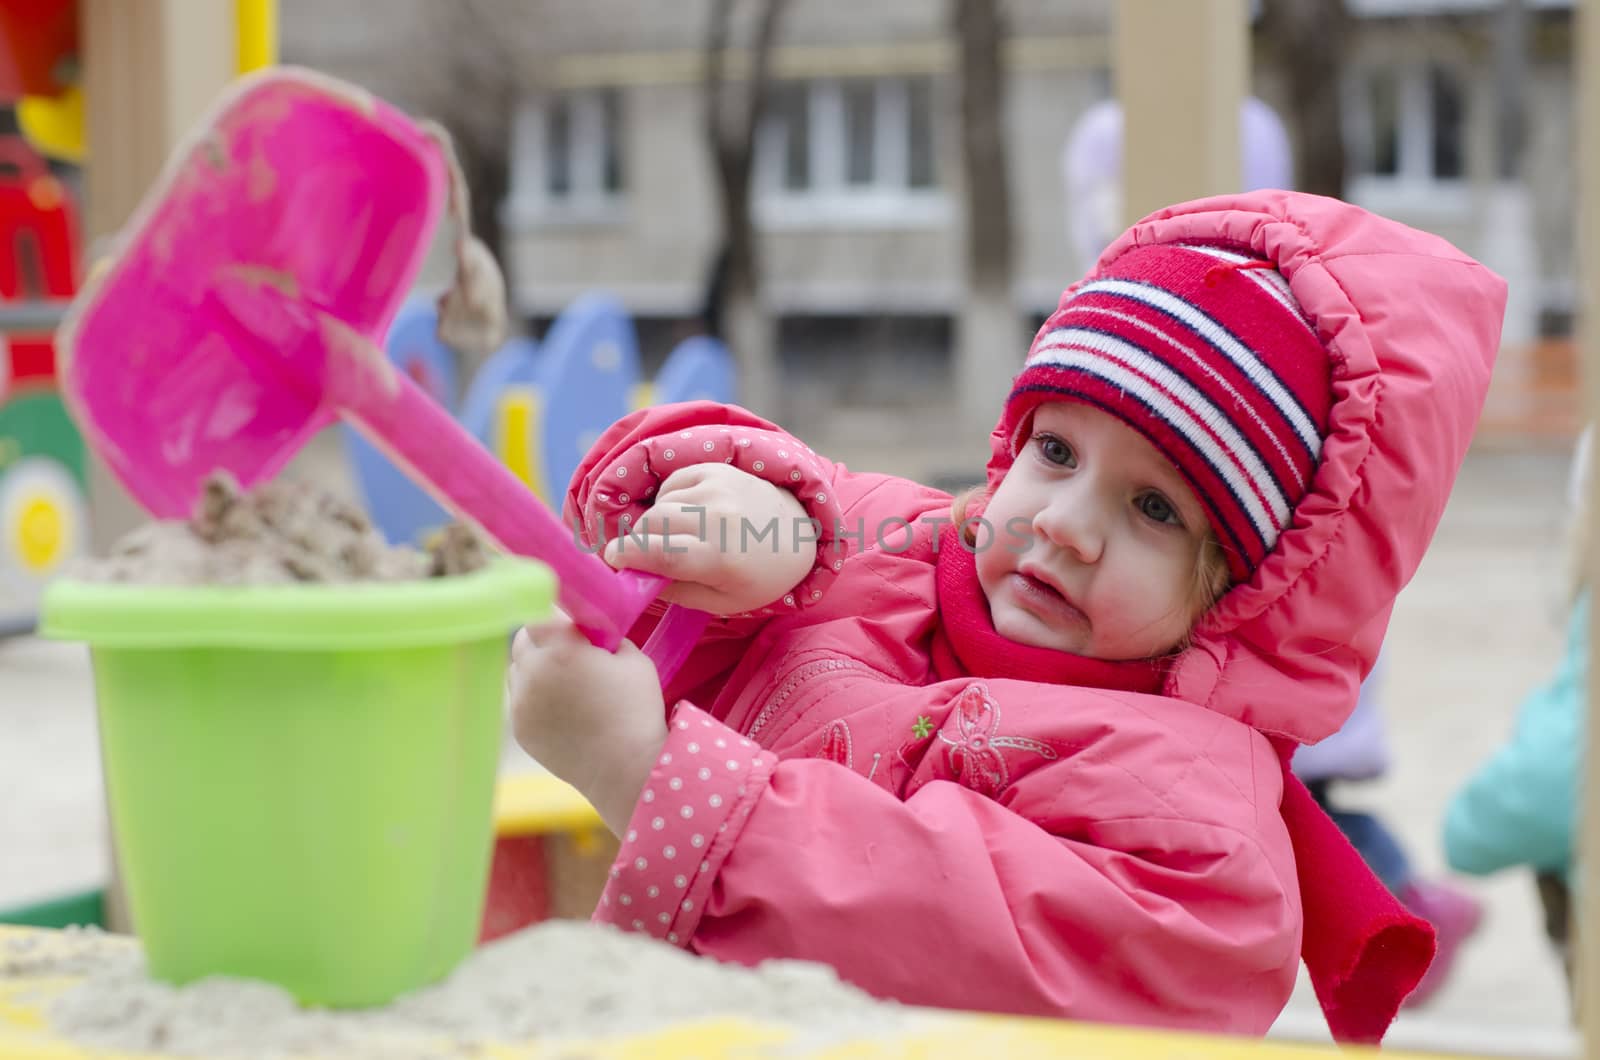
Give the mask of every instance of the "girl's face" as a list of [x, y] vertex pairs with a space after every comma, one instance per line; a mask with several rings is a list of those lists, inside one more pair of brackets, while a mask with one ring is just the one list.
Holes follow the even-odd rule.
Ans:
[[1029, 435], [986, 510], [974, 544], [978, 576], [997, 631], [1012, 641], [1107, 660], [1130, 660], [1162, 655], [1179, 645], [1208, 601], [1197, 591], [1196, 571], [1209, 530], [1202, 507], [1178, 471], [1142, 435], [1113, 416], [1089, 405], [1064, 402], [1043, 404], [1034, 415]]

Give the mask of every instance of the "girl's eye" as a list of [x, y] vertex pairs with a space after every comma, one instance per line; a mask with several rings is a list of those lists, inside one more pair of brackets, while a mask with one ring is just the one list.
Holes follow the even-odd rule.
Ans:
[[1075, 466], [1076, 458], [1070, 446], [1060, 439], [1052, 435], [1042, 434], [1036, 436], [1035, 440], [1044, 459], [1052, 464], [1065, 467]]
[[1141, 494], [1136, 503], [1142, 515], [1156, 522], [1181, 526], [1182, 521], [1176, 509], [1166, 497], [1154, 491]]

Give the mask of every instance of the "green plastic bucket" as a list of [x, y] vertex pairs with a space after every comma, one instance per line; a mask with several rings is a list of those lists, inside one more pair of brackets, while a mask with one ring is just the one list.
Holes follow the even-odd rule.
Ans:
[[506, 560], [471, 575], [407, 582], [251, 587], [160, 587], [59, 581], [47, 588], [41, 607], [41, 634], [90, 644], [111, 820], [130, 911], [153, 976], [176, 984], [215, 974], [279, 983], [304, 1003], [342, 1008], [376, 1005], [443, 977], [472, 949], [479, 931], [492, 846], [492, 799], [501, 738], [503, 684], [510, 630], [549, 615], [554, 581], [542, 564]]

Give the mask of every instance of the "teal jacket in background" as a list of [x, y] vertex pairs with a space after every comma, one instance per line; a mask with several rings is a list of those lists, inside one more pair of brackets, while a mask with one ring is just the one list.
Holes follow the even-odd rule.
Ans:
[[1574, 605], [1569, 619], [1565, 652], [1550, 680], [1529, 694], [1519, 708], [1512, 735], [1453, 798], [1445, 816], [1444, 841], [1447, 860], [1454, 870], [1482, 875], [1513, 866], [1529, 866], [1537, 871], [1569, 873], [1572, 865], [1585, 728], [1589, 601], [1586, 595]]

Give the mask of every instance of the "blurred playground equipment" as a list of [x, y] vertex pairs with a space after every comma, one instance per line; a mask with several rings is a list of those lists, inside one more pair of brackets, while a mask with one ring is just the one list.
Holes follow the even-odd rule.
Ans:
[[[0, 43], [5, 53], [0, 63], [0, 99], [16, 101], [16, 117], [23, 137], [47, 158], [80, 165], [86, 158], [86, 101], [78, 70], [79, 24], [77, 0], [3, 0], [0, 4]], [[277, 45], [277, 0], [234, 0], [235, 46], [235, 73], [242, 74], [273, 64]]]
[[[45, 581], [89, 543], [89, 467], [81, 437], [65, 412], [58, 391], [53, 333], [79, 283], [85, 233], [69, 188], [50, 171], [45, 159], [79, 166], [87, 159], [84, 24], [92, 19], [87, 0], [0, 0], [0, 105], [13, 105], [21, 136], [0, 140], [0, 638], [33, 629], [38, 596]], [[272, 64], [277, 40], [277, 0], [233, 0], [229, 12], [236, 74]], [[115, 38], [101, 34], [109, 46], [116, 47]]]
[[[1124, 121], [1121, 104], [1114, 98], [1090, 104], [1075, 122], [1063, 148], [1061, 162], [1065, 199], [1068, 204], [1067, 235], [1081, 270], [1087, 271], [1114, 237], [1124, 229], [1123, 170]], [[1240, 190], [1293, 187], [1293, 159], [1288, 131], [1274, 110], [1261, 99], [1251, 96], [1241, 101], [1239, 114]]]
[[51, 333], [61, 311], [77, 287], [78, 220], [75, 207], [64, 185], [50, 173], [43, 159], [20, 138], [0, 138], [0, 636], [31, 630], [38, 598], [45, 582], [85, 546], [87, 522], [87, 475], [84, 445], [65, 409], [57, 389], [56, 350]]
[[[556, 318], [542, 344], [521, 336], [510, 339], [485, 361], [458, 402], [458, 357], [437, 337], [437, 310], [430, 300], [416, 298], [401, 308], [384, 344], [391, 363], [444, 407], [453, 410], [465, 428], [551, 507], [559, 511], [562, 492], [584, 453], [608, 426], [632, 409], [648, 405], [700, 399], [732, 403], [735, 389], [733, 359], [721, 341], [705, 336], [690, 336], [671, 350], [653, 383], [641, 381], [637, 330], [618, 300], [598, 291], [579, 298]], [[358, 431], [345, 427], [344, 444], [368, 511], [390, 542], [415, 542], [450, 519], [440, 506]]]
[[486, 942], [550, 918], [587, 919], [597, 902], [619, 845], [596, 812], [572, 786], [543, 771], [503, 776], [496, 787], [494, 826], [495, 836], [479, 942]]

